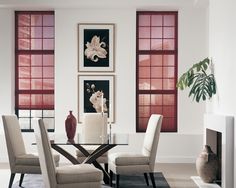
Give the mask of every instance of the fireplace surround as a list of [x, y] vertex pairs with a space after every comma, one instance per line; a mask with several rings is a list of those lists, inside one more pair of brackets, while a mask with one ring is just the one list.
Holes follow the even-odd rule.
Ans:
[[234, 139], [234, 120], [233, 116], [222, 115], [218, 114], [205, 114], [204, 117], [204, 143], [211, 146], [213, 152], [217, 154], [220, 159], [221, 163], [221, 174], [218, 175], [221, 177], [221, 187], [224, 188], [232, 188], [234, 185], [234, 181], [233, 177], [234, 173]]
[[234, 186], [234, 120], [233, 116], [224, 115], [218, 114], [211, 114], [209, 113], [204, 115], [204, 145], [209, 145], [212, 149], [213, 152], [217, 154], [220, 159], [221, 163], [221, 174], [219, 174], [221, 181], [220, 185], [214, 184], [207, 184], [202, 182], [200, 178], [201, 177], [192, 177], [193, 181], [200, 187], [203, 188], [207, 187], [218, 188], [218, 187], [225, 188], [233, 188]]

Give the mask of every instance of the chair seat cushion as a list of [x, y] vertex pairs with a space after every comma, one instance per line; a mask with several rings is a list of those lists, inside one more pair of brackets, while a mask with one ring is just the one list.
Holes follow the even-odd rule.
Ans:
[[[32, 154], [23, 154], [25, 155], [21, 155], [16, 158], [16, 165], [22, 165], [37, 166], [41, 165], [39, 163], [39, 159], [38, 155]], [[58, 164], [60, 159], [60, 155], [56, 154], [53, 155], [56, 165], [57, 164]]]
[[56, 166], [59, 166], [60, 155], [56, 154], [53, 154], [53, 156], [55, 163]]
[[116, 165], [124, 166], [131, 165], [148, 165], [149, 163], [149, 157], [147, 156], [141, 155], [143, 154], [128, 153], [124, 153], [120, 152], [122, 153], [114, 153], [109, 155], [109, 161], [115, 164]]
[[60, 184], [78, 183], [85, 182], [97, 182], [102, 181], [103, 177], [103, 172], [89, 164], [80, 164], [78, 165], [73, 165], [57, 167], [56, 170], [56, 175], [57, 183]]
[[21, 155], [16, 158], [16, 164], [19, 165], [28, 165], [33, 166], [37, 166], [41, 165], [39, 163], [39, 157], [37, 155], [31, 154], [23, 154], [25, 155]]

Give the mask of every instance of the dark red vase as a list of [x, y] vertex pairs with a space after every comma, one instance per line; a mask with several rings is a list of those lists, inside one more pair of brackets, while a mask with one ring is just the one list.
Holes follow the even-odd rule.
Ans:
[[69, 111], [69, 115], [68, 115], [66, 120], [65, 121], [65, 127], [68, 140], [69, 140], [73, 141], [76, 131], [76, 123], [77, 125], [76, 119], [72, 113], [72, 111]]

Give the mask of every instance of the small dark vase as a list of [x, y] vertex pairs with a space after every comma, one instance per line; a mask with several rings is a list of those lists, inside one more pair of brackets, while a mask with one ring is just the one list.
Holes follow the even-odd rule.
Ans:
[[196, 161], [196, 167], [198, 175], [200, 176], [203, 181], [203, 182], [208, 183], [213, 183], [215, 179], [216, 181], [217, 179], [219, 168], [219, 161], [217, 155], [214, 153], [212, 151], [210, 147], [211, 146], [205, 145], [204, 149], [203, 150], [199, 156]]
[[65, 126], [67, 137], [69, 141], [73, 141], [74, 139], [75, 134], [76, 130], [76, 119], [72, 113], [72, 111], [69, 111], [69, 115], [68, 115], [66, 120], [65, 121]]

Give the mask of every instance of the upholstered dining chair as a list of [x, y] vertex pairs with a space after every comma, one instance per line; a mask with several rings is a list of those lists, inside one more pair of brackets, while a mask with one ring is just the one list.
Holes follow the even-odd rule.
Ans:
[[47, 132], [42, 119], [38, 119], [38, 124], [35, 128], [35, 134], [38, 151], [39, 155], [39, 159], [42, 172], [43, 180], [46, 188], [97, 188], [101, 187], [101, 182], [103, 179], [103, 172], [89, 164], [67, 165], [59, 167], [55, 167], [54, 159], [52, 156], [52, 152], [51, 145], [49, 141]]
[[153, 187], [155, 188], [156, 187], [154, 177], [154, 170], [157, 148], [159, 140], [163, 116], [161, 115], [156, 114], [152, 114], [149, 119], [145, 135], [142, 150], [143, 151], [139, 153], [141, 154], [133, 153], [122, 153], [124, 152], [117, 153], [113, 153], [109, 155], [108, 156], [108, 161], [110, 172], [110, 184], [112, 187], [112, 180], [113, 172], [116, 176], [116, 187], [119, 187], [119, 179], [120, 175], [130, 175], [143, 173], [146, 181], [147, 185], [149, 185], [148, 179], [148, 175], [147, 174], [149, 173]]
[[[9, 188], [11, 188], [16, 173], [20, 173], [21, 174], [19, 184], [19, 186], [21, 186], [23, 181], [24, 175], [25, 174], [40, 174], [41, 172], [39, 160], [38, 156], [34, 154], [28, 153], [26, 151], [22, 135], [21, 133], [19, 121], [16, 115], [3, 115], [2, 117], [5, 135], [10, 166], [11, 174], [9, 184]], [[60, 156], [58, 155], [54, 155], [54, 159], [57, 166], [58, 166]]]
[[[84, 138], [81, 140], [87, 143], [101, 143], [107, 141], [108, 137], [107, 136], [107, 113], [84, 113], [84, 115], [82, 125], [82, 135], [80, 135]], [[107, 152], [105, 153], [97, 159], [98, 164], [99, 163], [104, 164], [105, 168], [105, 169], [108, 173], [108, 157]], [[86, 157], [84, 155], [80, 150], [76, 150], [77, 160], [81, 163], [84, 161]], [[91, 154], [98, 146], [94, 145], [90, 145], [88, 146], [84, 146], [89, 153]]]

